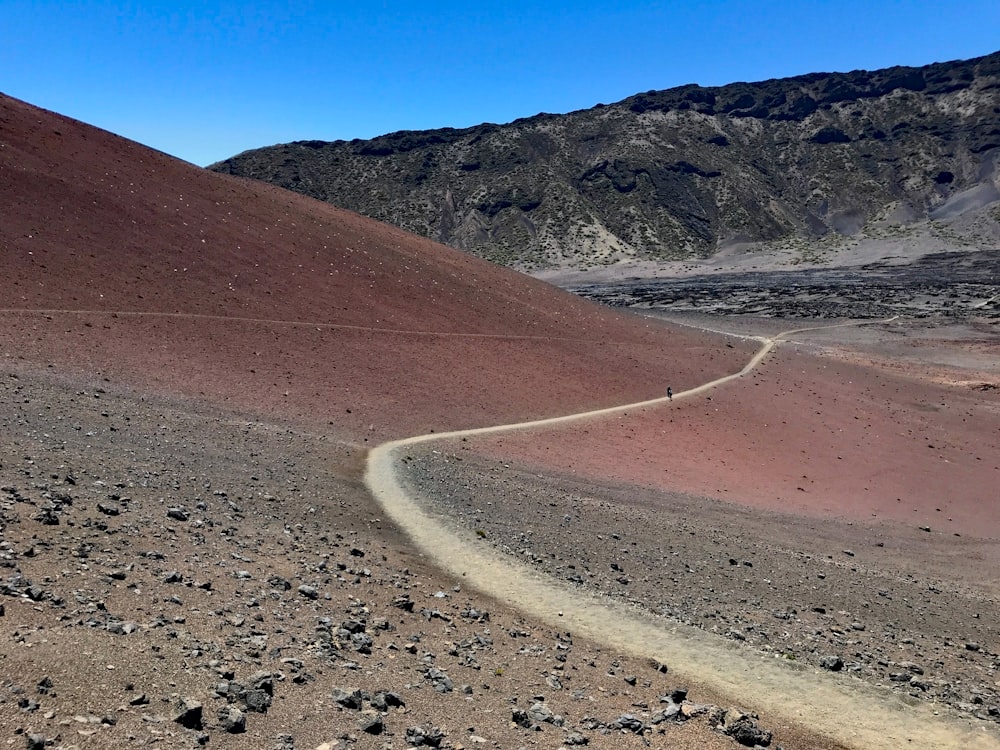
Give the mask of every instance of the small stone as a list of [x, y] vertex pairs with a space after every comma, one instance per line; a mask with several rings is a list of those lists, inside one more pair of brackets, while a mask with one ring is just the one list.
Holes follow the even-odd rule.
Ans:
[[431, 668], [425, 673], [425, 677], [432, 682], [431, 683], [435, 690], [440, 693], [450, 693], [453, 689], [453, 683], [448, 675], [439, 669], [435, 668]]
[[645, 726], [639, 718], [632, 714], [623, 714], [611, 725], [617, 728], [640, 734], [645, 730]]
[[380, 735], [384, 730], [384, 724], [381, 716], [375, 715], [361, 720], [359, 725], [363, 732], [372, 735]]
[[259, 713], [266, 713], [272, 702], [272, 697], [264, 690], [256, 688], [252, 688], [245, 691], [241, 697], [244, 704], [247, 710]]
[[405, 701], [396, 692], [388, 691], [382, 694], [383, 700], [387, 706], [395, 708], [405, 706]]
[[404, 594], [396, 597], [392, 600], [392, 605], [397, 608], [408, 612], [412, 612], [414, 607], [414, 602], [410, 600], [409, 596]]
[[681, 706], [681, 714], [688, 719], [705, 714], [710, 710], [711, 706], [703, 704], [699, 704], [686, 701]]
[[844, 666], [844, 662], [839, 656], [833, 655], [828, 655], [821, 658], [820, 665], [823, 669], [836, 672], [842, 670]]
[[526, 729], [531, 729], [534, 725], [527, 712], [521, 709], [516, 709], [512, 711], [512, 720], [514, 724]]
[[203, 705], [198, 701], [192, 698], [183, 698], [177, 705], [173, 721], [189, 729], [196, 729], [200, 730], [202, 727]]
[[542, 702], [535, 702], [528, 710], [528, 717], [535, 722], [551, 722], [554, 716], [553, 712]]
[[362, 696], [360, 690], [355, 690], [350, 692], [336, 687], [331, 693], [331, 697], [335, 703], [345, 708], [359, 711], [362, 706]]
[[657, 725], [665, 721], [677, 718], [681, 713], [681, 705], [674, 703], [670, 703], [663, 709], [653, 714], [650, 719], [650, 724]]
[[308, 599], [313, 600], [317, 599], [319, 594], [318, 590], [315, 587], [307, 585], [300, 585], [297, 590], [300, 595]]
[[189, 514], [184, 508], [177, 506], [167, 509], [167, 517], [171, 519], [183, 522], [187, 521], [189, 518]]
[[228, 733], [233, 734], [242, 733], [246, 731], [246, 717], [244, 713], [234, 706], [225, 706], [220, 709], [218, 713], [219, 724], [222, 729]]
[[405, 738], [407, 743], [414, 747], [418, 747], [424, 745], [431, 747], [439, 747], [445, 736], [444, 732], [437, 727], [430, 726], [430, 727], [415, 726], [407, 728]]
[[736, 709], [731, 709], [725, 713], [724, 722], [724, 732], [745, 747], [766, 747], [770, 745], [772, 738], [772, 733], [759, 727], [754, 717], [744, 714]]

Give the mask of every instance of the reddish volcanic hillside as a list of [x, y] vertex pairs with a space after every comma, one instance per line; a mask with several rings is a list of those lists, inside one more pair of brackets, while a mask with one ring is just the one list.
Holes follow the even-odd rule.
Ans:
[[992, 393], [934, 383], [831, 358], [820, 361], [787, 343], [752, 374], [704, 396], [614, 418], [565, 426], [539, 440], [539, 434], [527, 432], [476, 439], [475, 447], [500, 457], [599, 481], [613, 479], [806, 516], [820, 516], [868, 522], [889, 521], [965, 535], [1000, 537], [1000, 506], [995, 502], [1000, 479], [1000, 399]]
[[511, 421], [661, 395], [668, 381], [679, 389], [741, 367], [747, 349], [727, 348], [712, 337], [647, 323], [598, 307], [531, 279], [361, 217], [288, 192], [211, 173], [97, 129], [6, 97], [0, 97], [0, 241], [4, 252], [2, 350], [5, 355], [229, 403], [234, 406], [335, 426], [354, 438]]

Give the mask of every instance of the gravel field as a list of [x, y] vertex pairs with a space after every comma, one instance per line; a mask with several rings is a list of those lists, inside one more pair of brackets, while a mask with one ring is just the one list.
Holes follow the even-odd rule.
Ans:
[[892, 523], [856, 524], [751, 510], [738, 505], [633, 486], [582, 482], [572, 477], [546, 475], [475, 455], [475, 447], [449, 445], [438, 450], [426, 449], [405, 465], [408, 481], [442, 518], [480, 535], [485, 543], [558, 579], [638, 605], [661, 616], [667, 628], [673, 621], [693, 625], [782, 659], [800, 662], [818, 670], [844, 671], [917, 700], [944, 703], [989, 722], [1000, 722], [1000, 656], [996, 653], [999, 587], [992, 573], [999, 552], [996, 540], [960, 539]]
[[6, 362], [0, 374], [0, 660], [0, 723], [10, 747], [47, 748], [346, 748], [597, 747], [735, 748], [739, 738], [770, 739], [788, 748], [836, 747], [789, 726], [762, 726], [705, 691], [696, 691], [656, 666], [540, 624], [512, 608], [476, 593], [427, 563], [381, 515], [360, 482], [363, 450], [294, 426], [187, 400], [137, 393], [119, 384]]

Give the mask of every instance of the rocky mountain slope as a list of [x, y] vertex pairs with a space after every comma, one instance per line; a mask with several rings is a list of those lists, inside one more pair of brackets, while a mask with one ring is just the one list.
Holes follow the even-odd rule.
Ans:
[[671, 259], [708, 256], [727, 245], [883, 229], [926, 219], [949, 219], [1000, 200], [1000, 52], [977, 59], [867, 72], [827, 73], [710, 88], [693, 85], [639, 94], [617, 103], [562, 115], [541, 114], [504, 125], [484, 124], [472, 128], [393, 133], [365, 141], [301, 141], [249, 151], [211, 166], [214, 170], [267, 181], [359, 212], [501, 263], [523, 268], [584, 267], [632, 259]]

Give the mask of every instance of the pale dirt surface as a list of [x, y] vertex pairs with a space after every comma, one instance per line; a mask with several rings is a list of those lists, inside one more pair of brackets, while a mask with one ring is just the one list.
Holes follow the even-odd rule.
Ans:
[[[420, 453], [407, 462], [407, 482], [441, 518], [447, 528], [461, 528], [470, 544], [491, 542], [514, 560], [561, 582], [581, 599], [596, 590], [625, 605], [603, 622], [612, 637], [654, 648], [680, 673], [739, 695], [750, 695], [771, 723], [790, 716], [856, 747], [896, 747], [918, 742], [947, 747], [971, 746], [959, 727], [940, 718], [952, 714], [941, 703], [988, 721], [996, 700], [997, 653], [990, 646], [971, 653], [965, 643], [995, 643], [996, 586], [981, 579], [997, 565], [997, 546], [975, 541], [929, 545], [918, 537], [919, 531], [845, 524], [749, 510], [724, 503], [619, 484], [603, 485], [518, 469], [453, 446], [455, 452]], [[823, 670], [820, 662], [828, 655], [842, 658], [846, 677]], [[657, 615], [649, 635], [635, 609]], [[704, 640], [689, 635], [688, 627], [713, 634]], [[851, 686], [848, 696], [831, 695], [843, 685]], [[457, 564], [472, 567], [469, 552]], [[540, 601], [554, 611], [556, 597]], [[522, 589], [524, 599], [540, 602]], [[912, 552], [922, 546], [918, 562]]]
[[532, 276], [562, 287], [572, 287], [585, 284], [664, 279], [682, 279], [694, 276], [736, 273], [759, 273], [828, 268], [857, 268], [871, 265], [902, 266], [932, 254], [957, 250], [968, 251], [996, 248], [1000, 242], [1000, 223], [997, 219], [997, 202], [945, 221], [921, 222], [905, 225], [873, 226], [868, 232], [855, 236], [832, 235], [811, 240], [791, 238], [768, 243], [730, 243], [707, 258], [672, 261], [631, 261], [586, 269], [545, 269], [532, 272]]

